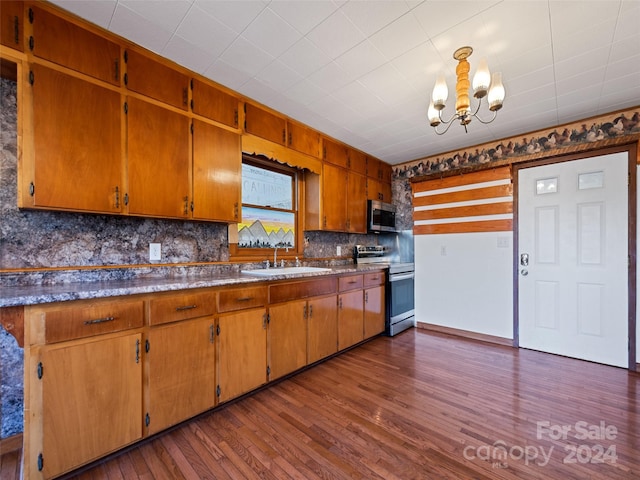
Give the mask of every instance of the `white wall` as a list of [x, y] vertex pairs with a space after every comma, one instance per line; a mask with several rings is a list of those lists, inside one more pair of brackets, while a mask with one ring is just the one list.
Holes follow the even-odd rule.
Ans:
[[416, 290], [416, 321], [512, 339], [513, 337], [513, 280], [512, 276], [513, 236], [511, 232], [478, 233], [427, 235], [415, 235]]

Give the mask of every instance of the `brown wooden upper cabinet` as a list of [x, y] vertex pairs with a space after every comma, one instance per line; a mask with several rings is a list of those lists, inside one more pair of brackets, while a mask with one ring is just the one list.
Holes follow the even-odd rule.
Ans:
[[104, 87], [38, 64], [31, 64], [30, 76], [34, 82], [25, 90], [33, 95], [33, 117], [32, 139], [25, 135], [24, 156], [21, 163], [20, 175], [21, 193], [18, 204], [22, 207], [47, 208], [109, 213], [121, 213], [123, 204], [121, 134], [122, 106], [119, 93]]
[[325, 138], [323, 141], [323, 160], [325, 161], [344, 168], [348, 168], [349, 158], [349, 149], [345, 145], [337, 143]]
[[287, 121], [287, 146], [295, 150], [320, 159], [320, 152], [321, 138], [319, 132], [316, 131], [302, 124], [290, 121]]
[[24, 34], [24, 25], [23, 21], [24, 11], [24, 6], [22, 1], [15, 1], [10, 0], [6, 1], [2, 1], [2, 6], [0, 9], [0, 44], [13, 48], [20, 51], [24, 51], [22, 38]]
[[197, 79], [191, 79], [192, 97], [192, 109], [194, 113], [223, 124], [234, 128], [238, 128], [238, 113], [239, 99], [234, 96]]
[[349, 158], [348, 165], [351, 170], [355, 172], [363, 175], [367, 175], [367, 165], [368, 157], [363, 153], [357, 150], [353, 149], [349, 149]]
[[241, 139], [240, 134], [194, 119], [193, 128], [193, 219], [199, 219], [233, 223], [241, 221], [240, 215], [242, 172]]
[[245, 103], [245, 131], [249, 133], [282, 145], [286, 145], [286, 119], [282, 117], [249, 103]]
[[392, 166], [380, 160], [373, 157], [367, 157], [367, 176], [378, 180], [382, 182], [386, 182], [390, 183], [392, 179]]
[[[120, 46], [109, 40], [36, 6], [30, 6], [29, 11], [29, 20], [33, 25], [33, 34], [29, 40], [29, 47], [36, 57], [42, 58], [115, 85], [120, 85]], [[4, 1], [2, 8], [4, 10]]]
[[183, 110], [188, 110], [188, 98], [189, 76], [169, 66], [134, 50], [125, 50], [126, 73], [125, 78], [125, 83], [128, 89]]
[[128, 106], [127, 121], [128, 145], [128, 176], [129, 214], [176, 218], [190, 218], [191, 189], [189, 139], [189, 117], [136, 98], [129, 97], [127, 101]]

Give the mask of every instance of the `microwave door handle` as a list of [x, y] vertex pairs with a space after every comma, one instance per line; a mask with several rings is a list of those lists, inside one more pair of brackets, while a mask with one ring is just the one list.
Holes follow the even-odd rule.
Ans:
[[412, 279], [415, 277], [415, 273], [408, 273], [406, 274], [394, 275], [390, 275], [389, 277], [389, 281], [391, 282]]

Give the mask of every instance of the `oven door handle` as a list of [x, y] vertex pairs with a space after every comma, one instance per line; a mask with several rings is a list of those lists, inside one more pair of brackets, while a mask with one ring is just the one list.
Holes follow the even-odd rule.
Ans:
[[389, 275], [389, 281], [392, 282], [405, 280], [412, 279], [416, 276], [415, 275], [412, 271], [411, 273], [401, 274], [397, 274]]

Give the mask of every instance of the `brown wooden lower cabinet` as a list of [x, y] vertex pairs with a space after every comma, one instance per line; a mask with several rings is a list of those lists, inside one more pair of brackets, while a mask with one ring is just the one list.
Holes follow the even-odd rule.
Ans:
[[367, 339], [383, 332], [385, 328], [385, 301], [384, 286], [376, 286], [364, 290], [364, 338]]
[[342, 350], [362, 341], [364, 338], [364, 326], [363, 295], [362, 290], [356, 290], [342, 293], [338, 297], [338, 350]]
[[337, 295], [332, 295], [326, 297], [309, 299], [308, 327], [308, 338], [307, 363], [310, 364], [334, 354], [338, 351]]
[[216, 399], [215, 364], [215, 317], [209, 316], [150, 328], [145, 344], [145, 356], [148, 363], [147, 410], [145, 414], [146, 434], [153, 434], [214, 407]]
[[[42, 349], [41, 356], [31, 380], [32, 394], [41, 395], [42, 401], [41, 410], [36, 409], [34, 413], [41, 413], [42, 442], [37, 448], [29, 449], [29, 458], [25, 458], [30, 468], [26, 471], [25, 478], [38, 478], [41, 472], [45, 479], [54, 477], [107, 454], [134, 442], [142, 437], [142, 364], [140, 353], [142, 336], [139, 332], [105, 339], [97, 337], [90, 341], [68, 345], [64, 343]], [[30, 431], [26, 430], [27, 441], [37, 440], [29, 437], [37, 431], [37, 427]]]
[[254, 309], [244, 310], [229, 314], [221, 315], [218, 321], [218, 353], [217, 357], [218, 379], [218, 402], [224, 402], [256, 388], [266, 383], [267, 379], [267, 328], [266, 307]]
[[240, 288], [213, 288], [94, 300], [83, 300], [25, 308], [25, 370], [32, 373], [25, 376], [24, 478], [51, 478], [63, 474], [241, 395], [362, 341], [384, 330], [384, 294], [381, 276], [356, 274], [272, 283], [266, 282]]

